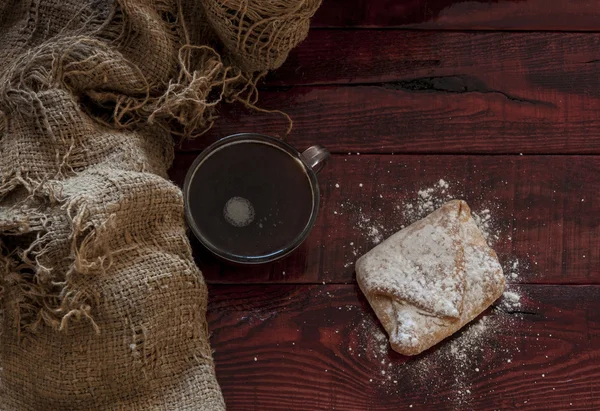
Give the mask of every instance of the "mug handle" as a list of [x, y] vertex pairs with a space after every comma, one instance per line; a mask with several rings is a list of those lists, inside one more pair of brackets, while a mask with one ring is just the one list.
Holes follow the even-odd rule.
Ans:
[[316, 145], [310, 147], [304, 151], [301, 155], [301, 157], [308, 166], [316, 173], [320, 172], [324, 166], [330, 155], [329, 151], [325, 148], [321, 146]]

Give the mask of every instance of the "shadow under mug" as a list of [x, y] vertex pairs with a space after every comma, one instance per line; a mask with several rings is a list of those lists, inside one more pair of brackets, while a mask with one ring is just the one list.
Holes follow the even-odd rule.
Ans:
[[205, 248], [226, 261], [241, 264], [254, 264], [270, 262], [286, 256], [300, 245], [307, 237], [313, 227], [317, 217], [320, 199], [320, 192], [316, 174], [320, 171], [329, 157], [329, 152], [323, 147], [313, 146], [301, 153], [288, 143], [272, 137], [251, 133], [243, 133], [222, 138], [203, 151], [195, 160], [188, 171], [183, 186], [186, 219], [193, 233]]

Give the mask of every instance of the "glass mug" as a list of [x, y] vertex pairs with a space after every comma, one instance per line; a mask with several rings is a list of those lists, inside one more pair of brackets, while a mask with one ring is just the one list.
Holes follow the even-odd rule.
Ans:
[[186, 219], [193, 233], [206, 248], [219, 257], [230, 262], [244, 264], [255, 264], [269, 262], [284, 257], [298, 247], [307, 237], [315, 223], [319, 207], [320, 193], [316, 174], [320, 171], [329, 157], [329, 153], [324, 147], [312, 146], [301, 154], [289, 144], [273, 137], [250, 133], [243, 133], [226, 137], [211, 145], [198, 156], [188, 171], [183, 186]]

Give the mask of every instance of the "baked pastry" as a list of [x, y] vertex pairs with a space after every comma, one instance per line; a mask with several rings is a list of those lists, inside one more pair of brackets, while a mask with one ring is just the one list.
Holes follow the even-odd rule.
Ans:
[[476, 317], [502, 295], [505, 283], [503, 273], [496, 254], [487, 244], [483, 235], [473, 220], [467, 203], [460, 200], [452, 200], [423, 219], [396, 233], [361, 257], [356, 264], [357, 279], [359, 285], [386, 331], [393, 349], [403, 355], [416, 355], [431, 347], [458, 330]]

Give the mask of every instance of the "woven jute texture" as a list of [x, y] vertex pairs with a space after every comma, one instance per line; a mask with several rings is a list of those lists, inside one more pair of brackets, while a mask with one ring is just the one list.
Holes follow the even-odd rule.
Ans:
[[217, 104], [238, 101], [253, 107], [257, 100], [256, 81], [266, 70], [276, 68], [284, 61], [290, 49], [306, 36], [308, 20], [320, 3], [315, 1], [118, 0], [0, 0], [0, 293], [0, 411], [47, 410], [225, 410], [225, 405], [216, 379], [206, 319], [207, 287], [193, 260], [186, 235], [181, 190], [166, 179], [173, 159], [173, 134], [192, 136], [201, 134], [215, 122]]

